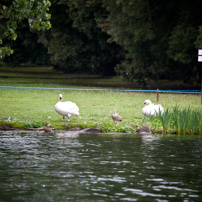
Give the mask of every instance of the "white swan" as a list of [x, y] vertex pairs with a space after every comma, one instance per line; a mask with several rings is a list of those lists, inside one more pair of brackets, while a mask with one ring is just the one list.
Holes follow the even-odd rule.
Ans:
[[144, 105], [144, 107], [142, 109], [142, 113], [147, 116], [152, 115], [154, 116], [158, 114], [159, 113], [162, 115], [164, 111], [163, 107], [159, 104], [158, 105], [154, 105], [150, 100], [145, 100]]
[[68, 122], [69, 124], [70, 117], [73, 116], [77, 116], [81, 118], [79, 114], [79, 110], [78, 106], [74, 103], [70, 101], [62, 102], [62, 94], [59, 94], [59, 101], [55, 106], [55, 111], [61, 115], [63, 116], [63, 120], [65, 123], [65, 116], [69, 117], [68, 118]]

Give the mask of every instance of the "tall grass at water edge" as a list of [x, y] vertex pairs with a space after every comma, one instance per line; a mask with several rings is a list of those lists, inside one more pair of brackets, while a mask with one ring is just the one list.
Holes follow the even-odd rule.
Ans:
[[168, 109], [167, 108], [161, 116], [160, 112], [156, 117], [150, 116], [148, 118], [143, 118], [143, 122], [149, 121], [151, 125], [153, 124], [162, 125], [164, 134], [168, 133], [169, 132], [175, 133], [179, 135], [181, 135], [190, 134], [188, 135], [197, 134], [202, 135], [202, 110], [200, 109], [191, 109], [190, 107], [182, 109], [181, 110], [179, 106], [175, 106], [175, 107]]
[[175, 129], [177, 134], [201, 134], [202, 130], [202, 110], [191, 110], [191, 108], [190, 107], [182, 110], [179, 110], [179, 107], [177, 106], [173, 108], [172, 119], [173, 121], [173, 125]]

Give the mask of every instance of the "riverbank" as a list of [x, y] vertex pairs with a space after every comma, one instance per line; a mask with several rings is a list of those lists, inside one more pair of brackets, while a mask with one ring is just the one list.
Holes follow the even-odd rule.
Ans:
[[[159, 98], [160, 102], [156, 102], [156, 93], [121, 92], [107, 91], [108, 92], [100, 91], [71, 91], [49, 90], [0, 89], [0, 108], [1, 112], [0, 117], [0, 122], [2, 129], [18, 128], [23, 130], [29, 128], [39, 128], [49, 123], [52, 127], [56, 129], [69, 130], [76, 127], [83, 129], [88, 128], [96, 128], [103, 132], [124, 132], [128, 130], [137, 131], [140, 126], [144, 123], [150, 126], [152, 133], [163, 133], [163, 124], [158, 120], [154, 119], [145, 119], [142, 113], [143, 104], [146, 99], [150, 99], [154, 103], [159, 103], [163, 106], [165, 110], [173, 108], [177, 102], [180, 109], [191, 107], [191, 109], [201, 109], [200, 100], [200, 95], [194, 94], [175, 94], [161, 93]], [[63, 117], [55, 112], [54, 107], [59, 99], [59, 93], [62, 93], [64, 101], [70, 100], [74, 102], [79, 106], [81, 119], [77, 117], [71, 117], [69, 123], [63, 123]], [[122, 117], [123, 122], [114, 124], [111, 115], [115, 109]], [[172, 128], [168, 128], [167, 133], [173, 133]]]
[[83, 129], [79, 127], [74, 127], [67, 129], [62, 129], [64, 130], [59, 129], [55, 130], [55, 129], [51, 127], [51, 130], [49, 131], [42, 130], [41, 128], [29, 128], [25, 129], [19, 128], [14, 128], [10, 125], [6, 124], [0, 124], [0, 131], [25, 131], [23, 132], [30, 131], [41, 131], [47, 133], [51, 133], [61, 131], [73, 131], [71, 132], [77, 131], [78, 133], [87, 134], [96, 134], [100, 133], [99, 134], [102, 132], [98, 129], [94, 128], [87, 128]]
[[[40, 72], [36, 67], [35, 71], [38, 71], [38, 74], [30, 73], [30, 76], [27, 72], [24, 77], [19, 77], [19, 75], [23, 75], [23, 71], [17, 73], [13, 71], [14, 77], [11, 77], [11, 73], [6, 72], [0, 73], [0, 86], [17, 86], [40, 87], [46, 87], [42, 90], [38, 89], [0, 89], [0, 123], [2, 128], [18, 129], [37, 128], [41, 127], [48, 123], [57, 130], [57, 129], [66, 130], [77, 127], [82, 129], [89, 128], [94, 128], [104, 132], [124, 132], [128, 130], [137, 131], [141, 125], [145, 123], [150, 126], [152, 133], [163, 133], [163, 126], [160, 121], [143, 119], [142, 110], [144, 102], [147, 98], [156, 104], [161, 104], [165, 109], [170, 109], [178, 105], [181, 110], [189, 107], [194, 110], [197, 109], [202, 109], [201, 104], [201, 98], [199, 94], [180, 94], [160, 93], [158, 103], [156, 93], [140, 92], [108, 91], [93, 91], [88, 89], [96, 88], [94, 85], [95, 82], [100, 85], [104, 82], [108, 85], [116, 84], [122, 85], [120, 78], [106, 79], [95, 79], [94, 76], [87, 76], [92, 78], [85, 79], [85, 76], [76, 79], [71, 75], [55, 74], [44, 74], [44, 70]], [[80, 110], [81, 120], [77, 117], [71, 117], [69, 123], [64, 123], [62, 116], [55, 112], [54, 107], [59, 99], [59, 94], [63, 94], [63, 101], [67, 101], [69, 100], [77, 104]], [[123, 122], [114, 124], [111, 116], [115, 109], [122, 117]], [[52, 90], [46, 88], [76, 88], [80, 85], [85, 83], [90, 85], [88, 87], [82, 86], [79, 90], [73, 91], [56, 89]], [[3, 77], [2, 74], [7, 75], [7, 79]], [[172, 129], [168, 130], [167, 132], [173, 133]], [[156, 86], [161, 90], [161, 86]], [[44, 78], [48, 76], [50, 77], [48, 79]], [[49, 71], [52, 72], [51, 68]]]

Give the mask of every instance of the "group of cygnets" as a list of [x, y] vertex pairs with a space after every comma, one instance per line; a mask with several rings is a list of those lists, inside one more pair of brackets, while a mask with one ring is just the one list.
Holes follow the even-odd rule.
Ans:
[[[62, 94], [59, 94], [59, 101], [55, 106], [55, 111], [59, 114], [63, 116], [63, 121], [65, 121], [65, 117], [68, 117], [68, 124], [70, 120], [71, 115], [72, 116], [77, 116], [81, 118], [79, 114], [79, 110], [78, 106], [74, 103], [70, 101], [63, 102], [62, 99]], [[154, 116], [158, 114], [158, 113], [163, 114], [164, 110], [162, 106], [160, 104], [156, 105], [154, 104], [149, 100], [145, 100], [144, 105], [144, 106], [142, 109], [142, 113], [147, 116], [152, 115]], [[111, 115], [115, 125], [115, 121], [119, 121], [118, 122], [122, 121], [122, 117], [115, 110], [113, 114]], [[43, 127], [39, 129], [46, 131], [44, 132], [52, 132], [52, 128], [51, 128], [50, 124], [47, 124]]]

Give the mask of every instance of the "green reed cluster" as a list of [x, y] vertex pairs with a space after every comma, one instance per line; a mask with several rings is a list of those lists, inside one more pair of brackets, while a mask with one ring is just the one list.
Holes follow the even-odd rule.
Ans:
[[172, 131], [177, 134], [184, 134], [182, 135], [189, 134], [202, 134], [202, 110], [200, 109], [192, 109], [189, 107], [184, 109], [180, 109], [178, 105], [170, 109], [166, 109], [162, 115], [158, 114], [155, 118], [153, 117], [149, 117], [149, 120], [152, 122], [160, 121], [162, 125], [163, 129], [163, 131], [165, 134], [171, 131]]
[[182, 110], [180, 110], [178, 106], [177, 106], [173, 108], [172, 117], [173, 125], [175, 128], [177, 134], [201, 134], [202, 130], [202, 118], [201, 120], [202, 114], [202, 110], [198, 109], [199, 110], [192, 110], [190, 107]]

